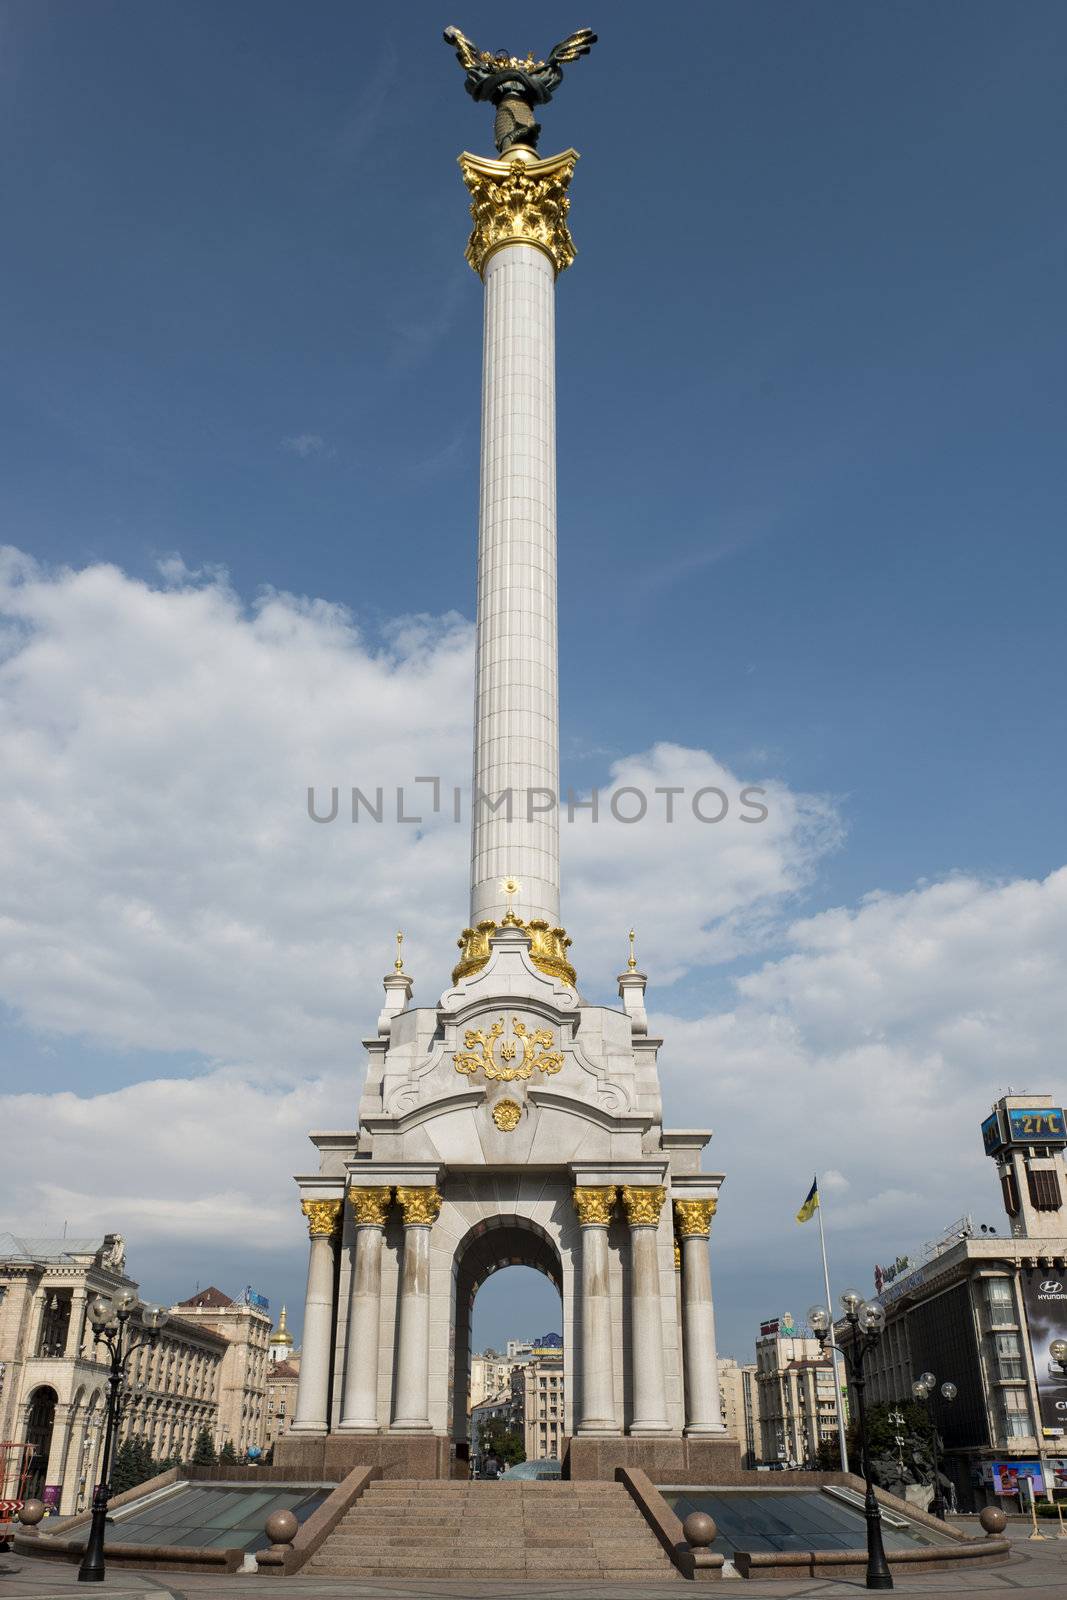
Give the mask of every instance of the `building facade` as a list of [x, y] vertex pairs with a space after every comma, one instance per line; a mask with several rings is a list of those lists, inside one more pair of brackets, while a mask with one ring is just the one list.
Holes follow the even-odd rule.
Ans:
[[277, 1360], [270, 1365], [267, 1378], [265, 1450], [272, 1450], [277, 1440], [284, 1436], [291, 1424], [294, 1415], [299, 1376], [299, 1355], [294, 1355], [288, 1360]]
[[501, 1357], [497, 1352], [477, 1353], [471, 1357], [468, 1410], [479, 1405], [487, 1399], [505, 1391], [510, 1392], [512, 1371], [517, 1366], [522, 1364], [521, 1358]]
[[[0, 1234], [0, 1438], [33, 1446], [28, 1488], [64, 1515], [87, 1506], [101, 1460], [109, 1367], [99, 1358], [86, 1308], [97, 1295], [112, 1296], [123, 1288], [138, 1289], [126, 1273], [122, 1237], [111, 1233], [100, 1239], [16, 1238]], [[216, 1427], [226, 1340], [212, 1331], [175, 1319], [167, 1323], [155, 1345], [136, 1352], [130, 1367], [129, 1393], [123, 1409], [120, 1438], [145, 1435], [157, 1459], [188, 1455], [201, 1426]], [[138, 1337], [136, 1313], [131, 1327]]]
[[538, 1357], [514, 1368], [511, 1381], [515, 1422], [522, 1429], [526, 1458], [532, 1461], [560, 1459], [564, 1440], [565, 1392], [563, 1358], [561, 1354]]
[[[1017, 1476], [1038, 1464], [1045, 1489], [1067, 1481], [1067, 1374], [1053, 1358], [1050, 1345], [1067, 1337], [1067, 1168], [1063, 1159], [1067, 1136], [1063, 1110], [1047, 1095], [1007, 1096], [999, 1100], [981, 1128], [986, 1152], [995, 1163], [1008, 1222], [1003, 1232], [964, 1218], [882, 1289], [880, 1298], [887, 1315], [886, 1331], [871, 1357], [868, 1393], [873, 1400], [891, 1401], [910, 1396], [913, 1382], [926, 1371], [934, 1373], [938, 1386], [930, 1400], [945, 1449], [944, 1465], [964, 1510], [1000, 1500], [1009, 1508], [1018, 1503]], [[946, 1379], [957, 1385], [957, 1398], [947, 1403], [938, 1390]]]
[[738, 1440], [741, 1451], [741, 1467], [747, 1470], [752, 1470], [761, 1459], [762, 1443], [760, 1420], [759, 1386], [756, 1363], [740, 1364], [732, 1358], [719, 1356], [720, 1397], [724, 1422], [729, 1436]]
[[186, 1324], [207, 1330], [223, 1338], [225, 1345], [219, 1387], [216, 1448], [231, 1442], [240, 1457], [251, 1448], [263, 1449], [267, 1442], [267, 1373], [270, 1362], [269, 1349], [273, 1335], [270, 1315], [259, 1305], [244, 1299], [232, 1299], [213, 1286], [171, 1307], [171, 1315]]
[[756, 1380], [759, 1418], [760, 1460], [769, 1466], [778, 1463], [787, 1468], [816, 1466], [820, 1445], [826, 1442], [836, 1444], [838, 1436], [838, 1394], [832, 1358], [822, 1352], [816, 1338], [785, 1331], [778, 1319], [765, 1323], [756, 1344]]

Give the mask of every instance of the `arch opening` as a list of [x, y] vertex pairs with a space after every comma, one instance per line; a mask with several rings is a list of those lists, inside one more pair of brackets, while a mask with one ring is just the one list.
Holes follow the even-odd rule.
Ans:
[[468, 1460], [471, 1434], [470, 1410], [472, 1357], [474, 1353], [474, 1305], [479, 1291], [489, 1278], [512, 1267], [528, 1268], [544, 1276], [556, 1291], [555, 1318], [562, 1324], [563, 1270], [561, 1257], [553, 1240], [539, 1224], [516, 1215], [488, 1219], [475, 1225], [458, 1245], [453, 1262], [453, 1354], [450, 1403], [453, 1436], [458, 1459]]

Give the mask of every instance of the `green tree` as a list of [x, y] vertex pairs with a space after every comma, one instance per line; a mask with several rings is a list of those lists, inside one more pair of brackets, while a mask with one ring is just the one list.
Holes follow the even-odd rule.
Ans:
[[517, 1464], [527, 1460], [521, 1433], [516, 1428], [510, 1428], [502, 1418], [492, 1418], [486, 1422], [479, 1424], [479, 1448], [482, 1459], [491, 1453], [496, 1455], [501, 1462], [508, 1466]]
[[198, 1465], [215, 1465], [217, 1460], [211, 1429], [205, 1425], [199, 1430], [195, 1442], [192, 1457], [192, 1463]]
[[231, 1440], [227, 1439], [222, 1446], [218, 1456], [219, 1463], [228, 1465], [237, 1464], [238, 1458], [236, 1450]]
[[117, 1494], [137, 1486], [156, 1475], [157, 1468], [146, 1439], [142, 1437], [127, 1437], [116, 1452], [112, 1474], [112, 1493]]

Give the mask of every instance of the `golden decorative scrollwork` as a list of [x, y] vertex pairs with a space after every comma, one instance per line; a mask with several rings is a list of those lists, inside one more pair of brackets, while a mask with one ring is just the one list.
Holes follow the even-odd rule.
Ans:
[[496, 1127], [502, 1132], [509, 1132], [514, 1130], [521, 1118], [521, 1108], [518, 1103], [510, 1099], [501, 1099], [493, 1106], [491, 1114]]
[[658, 1226], [661, 1209], [666, 1199], [666, 1189], [661, 1186], [638, 1186], [624, 1185], [620, 1191], [629, 1226]]
[[676, 1229], [681, 1238], [694, 1237], [708, 1238], [710, 1234], [711, 1221], [717, 1209], [717, 1199], [674, 1200], [673, 1206]]
[[605, 1187], [590, 1187], [576, 1186], [573, 1191], [573, 1203], [581, 1226], [594, 1225], [607, 1227], [610, 1223], [617, 1193], [617, 1187], [613, 1185]]
[[[501, 925], [519, 927], [530, 937], [530, 960], [540, 971], [571, 986], [576, 984], [576, 971], [565, 955], [572, 942], [562, 927], [553, 927], [544, 920], [534, 919], [524, 924], [513, 912], [509, 912]], [[477, 928], [465, 928], [457, 942], [462, 954], [452, 974], [453, 985], [487, 965], [491, 952], [491, 938], [498, 930], [498, 924], [490, 919], [478, 923]]]
[[680, 1271], [682, 1264], [681, 1246], [678, 1238], [676, 1235], [673, 1242], [674, 1260], [674, 1267], [676, 1271]]
[[366, 1225], [384, 1227], [387, 1221], [392, 1197], [392, 1187], [371, 1187], [353, 1188], [349, 1192], [348, 1198], [353, 1210], [356, 1226]]
[[[468, 1029], [464, 1036], [465, 1052], [456, 1053], [453, 1058], [456, 1071], [469, 1077], [482, 1070], [487, 1080], [508, 1082], [520, 1079], [529, 1079], [536, 1068], [547, 1075], [554, 1075], [562, 1069], [563, 1053], [553, 1048], [555, 1041], [551, 1030], [541, 1028], [531, 1032], [519, 1018], [512, 1017], [513, 1038], [505, 1040], [499, 1045], [499, 1062], [496, 1043], [505, 1030], [502, 1016], [487, 1032], [480, 1029]], [[516, 1066], [510, 1064], [515, 1058], [521, 1043], [522, 1059]]]
[[398, 1186], [396, 1190], [396, 1199], [402, 1210], [404, 1226], [423, 1225], [432, 1227], [440, 1212], [442, 1202], [440, 1194], [436, 1187], [414, 1187]]
[[466, 250], [466, 260], [480, 276], [489, 257], [502, 246], [515, 243], [528, 244], [546, 253], [558, 274], [573, 262], [576, 252], [567, 223], [570, 202], [566, 192], [573, 174], [578, 152], [570, 150], [552, 158], [532, 161], [517, 157], [496, 162], [465, 153], [458, 158], [463, 178], [472, 198], [471, 211], [474, 225]]
[[342, 1211], [342, 1200], [301, 1200], [301, 1208], [308, 1221], [309, 1237], [326, 1236], [332, 1235], [337, 1231]]

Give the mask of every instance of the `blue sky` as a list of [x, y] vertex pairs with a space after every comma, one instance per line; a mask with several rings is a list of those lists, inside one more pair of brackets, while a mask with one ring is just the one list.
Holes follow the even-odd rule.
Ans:
[[[377, 9], [336, 4], [9, 0], [0, 23], [7, 320], [0, 404], [0, 538], [53, 569], [112, 565], [151, 586], [171, 552], [202, 576], [224, 567], [242, 604], [267, 587], [348, 607], [373, 648], [405, 613], [472, 615], [481, 293], [463, 258], [467, 209], [454, 155], [490, 149], [490, 113], [470, 102], [440, 29], [453, 20], [483, 45], [540, 51], [586, 21], [602, 34], [545, 112], [543, 149], [579, 148], [571, 219], [580, 257], [558, 286], [561, 641], [564, 782], [601, 783], [609, 764], [661, 742], [710, 752], [730, 770], [832, 803], [842, 834], [753, 943], [690, 964], [657, 1004], [692, 1026], [735, 1005], [735, 980], [793, 952], [790, 923], [962, 874], [986, 887], [1043, 877], [1063, 862], [1064, 329], [1063, 72], [1067, 22], [1062, 4], [742, 3], [660, 8], [651, 40], [647, 7], [616, 3], [602, 18], [558, 6]], [[83, 1095], [251, 1060], [247, 1046], [173, 1026], [157, 1048], [45, 996], [31, 1004], [17, 974], [0, 988], [11, 1083]], [[141, 1277], [220, 1276], [300, 1299], [301, 1245], [278, 1263], [169, 1236]], [[740, 1233], [720, 1320], [739, 1354], [764, 1303], [745, 1287]], [[923, 1233], [992, 1190], [975, 1142]], [[846, 1157], [812, 1142], [773, 1157], [798, 1205], [817, 1162], [849, 1172]], [[350, 914], [391, 932], [397, 908], [363, 909], [355, 889]], [[803, 1295], [783, 1238], [777, 1268], [783, 1296]], [[961, 1116], [977, 1128], [988, 1095], [981, 1073]], [[883, 1220], [887, 1257], [918, 1220]], [[184, 968], [160, 957], [159, 982], [180, 990]], [[869, 1230], [854, 1244], [857, 1267], [876, 1246]], [[353, 1006], [353, 1042], [369, 1019]]]

